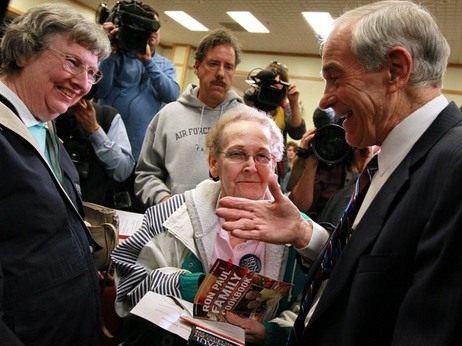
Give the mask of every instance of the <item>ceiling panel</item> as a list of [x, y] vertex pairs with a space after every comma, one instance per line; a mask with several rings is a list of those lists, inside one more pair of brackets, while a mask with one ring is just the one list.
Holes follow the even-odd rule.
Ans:
[[[198, 43], [205, 34], [204, 32], [190, 32], [163, 13], [167, 10], [184, 10], [210, 29], [214, 29], [223, 26], [229, 27], [235, 26], [235, 22], [227, 15], [226, 11], [238, 10], [243, 11], [250, 11], [270, 30], [270, 34], [253, 34], [242, 31], [234, 31], [235, 35], [241, 43], [243, 50], [248, 51], [274, 52], [291, 54], [318, 55], [318, 43], [312, 31], [301, 15], [301, 11], [329, 11], [335, 17], [339, 16], [345, 9], [372, 2], [367, 0], [312, 0], [308, 1], [292, 0], [267, 0], [263, 1], [239, 0], [227, 1], [205, 0], [147, 0], [142, 2], [151, 5], [160, 13], [162, 44], [167, 45], [176, 44], [188, 44], [196, 47]], [[439, 23], [451, 47], [450, 64], [462, 64], [462, 0], [446, 0], [426, 1], [421, 2], [430, 9]], [[96, 10], [101, 1], [89, 0], [78, 0], [77, 2]], [[108, 1], [108, 7], [112, 7], [117, 1]]]

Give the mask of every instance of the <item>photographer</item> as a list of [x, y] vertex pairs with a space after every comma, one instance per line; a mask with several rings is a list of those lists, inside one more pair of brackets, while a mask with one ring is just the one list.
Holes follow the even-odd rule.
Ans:
[[[317, 107], [313, 114], [313, 121], [315, 128], [309, 130], [303, 135], [298, 147], [298, 156], [294, 164], [292, 172], [286, 189], [290, 190], [289, 197], [298, 208], [317, 221], [328, 200], [339, 190], [355, 181], [359, 171], [356, 166], [352, 149], [345, 142], [343, 132], [338, 134], [331, 130], [338, 129], [339, 124], [332, 109], [323, 110]], [[313, 148], [314, 142], [318, 145]]]
[[115, 108], [108, 106], [103, 106], [93, 103], [89, 98], [82, 99], [75, 105], [69, 108], [67, 112], [63, 114], [55, 120], [57, 133], [78, 171], [80, 180], [80, 186], [83, 200], [119, 209], [125, 209], [130, 207], [131, 201], [126, 189], [124, 183], [134, 169], [135, 162], [131, 154], [130, 145], [124, 124]]
[[[106, 104], [114, 107], [119, 111], [126, 126], [132, 149], [133, 156], [137, 161], [146, 129], [152, 119], [165, 103], [175, 101], [179, 95], [180, 88], [176, 80], [176, 70], [174, 64], [169, 60], [156, 52], [161, 37], [160, 28], [156, 31], [151, 32], [147, 41], [145, 53], [134, 52], [119, 49], [120, 42], [114, 40], [123, 28], [111, 21], [103, 22], [103, 28], [109, 35], [113, 44], [113, 52], [108, 59], [100, 63], [99, 69], [105, 76], [99, 85], [95, 96], [101, 104]], [[141, 7], [145, 12], [153, 15], [153, 21], [159, 23], [159, 14], [149, 5], [132, 2], [131, 7]], [[112, 19], [114, 15], [110, 15], [108, 19]]]
[[[101, 63], [99, 68], [105, 76], [99, 85], [95, 96], [100, 104], [109, 105], [117, 109], [121, 115], [126, 127], [132, 150], [133, 158], [137, 161], [140, 153], [147, 128], [153, 118], [165, 104], [176, 100], [179, 96], [180, 88], [176, 80], [176, 70], [174, 64], [169, 60], [156, 52], [161, 36], [159, 20], [159, 14], [151, 6], [135, 1], [120, 1], [113, 8], [103, 24], [103, 28], [108, 34], [112, 42], [113, 52], [110, 57]], [[130, 51], [124, 48], [131, 42], [147, 33], [142, 30], [136, 30], [121, 21], [120, 6], [125, 6], [125, 18], [130, 10], [142, 10], [143, 14], [153, 19], [146, 18], [157, 30], [150, 32], [145, 47], [145, 53]], [[133, 211], [143, 212], [144, 208], [139, 202], [133, 191], [134, 179], [134, 172], [126, 183], [129, 187], [133, 205]], [[136, 17], [136, 23], [140, 22], [139, 17]]]
[[[300, 93], [294, 82], [289, 84], [288, 67], [274, 60], [263, 70], [258, 73], [253, 78], [255, 82], [253, 86], [244, 92], [244, 100], [247, 105], [257, 108], [269, 114], [276, 123], [283, 133], [284, 147], [286, 147], [287, 139], [287, 135], [296, 140], [301, 139], [306, 130], [305, 122], [302, 117], [302, 109], [299, 99]], [[284, 150], [283, 160], [278, 163], [278, 173], [280, 184], [288, 169], [287, 154]]]

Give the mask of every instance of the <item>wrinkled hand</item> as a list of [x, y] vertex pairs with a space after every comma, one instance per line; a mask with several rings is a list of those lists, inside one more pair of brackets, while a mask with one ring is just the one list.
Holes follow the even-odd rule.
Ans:
[[226, 320], [231, 324], [238, 326], [244, 329], [245, 333], [245, 339], [246, 343], [259, 344], [263, 344], [266, 336], [266, 331], [263, 324], [257, 321], [247, 318], [243, 318], [231, 312], [227, 312], [225, 316]]
[[78, 103], [71, 107], [70, 109], [80, 126], [89, 134], [96, 132], [100, 127], [96, 119], [96, 113], [95, 109], [91, 100], [81, 99]]
[[298, 209], [282, 192], [278, 184], [276, 174], [269, 177], [269, 188], [274, 200], [250, 200], [242, 198], [232, 197], [225, 197], [219, 200], [219, 207], [216, 211], [217, 216], [226, 219], [222, 229], [230, 232], [233, 236], [244, 239], [252, 239], [277, 244], [292, 244], [298, 248], [302, 248], [306, 246], [311, 238], [312, 230], [312, 225], [302, 219]]

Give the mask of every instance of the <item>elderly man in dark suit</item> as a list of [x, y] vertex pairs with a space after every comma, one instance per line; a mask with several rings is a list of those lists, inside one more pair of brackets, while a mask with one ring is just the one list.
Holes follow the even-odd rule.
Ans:
[[[358, 207], [358, 198], [351, 202], [342, 221], [327, 241], [327, 232], [314, 222], [301, 220], [297, 210], [278, 189], [274, 178], [272, 188], [274, 201], [249, 201], [227, 197], [221, 199], [217, 214], [227, 220], [222, 226], [234, 236], [278, 243], [292, 243], [306, 259], [314, 261], [311, 267], [305, 297], [288, 345], [462, 345], [462, 263], [462, 194], [459, 189], [462, 184], [462, 112], [442, 95], [442, 83], [450, 50], [448, 44], [429, 12], [420, 6], [406, 1], [384, 1], [367, 5], [350, 11], [337, 19], [330, 34], [322, 42], [322, 74], [325, 80], [325, 90], [319, 104], [321, 108], [332, 107], [338, 116], [343, 116], [347, 142], [353, 147], [364, 148], [371, 145], [381, 145], [381, 151], [378, 155], [378, 168], [356, 216], [351, 214], [352, 206]], [[320, 281], [318, 276], [322, 268], [331, 268]], [[335, 264], [329, 263], [332, 248], [337, 255]], [[353, 221], [350, 227], [343, 227], [348, 216]], [[330, 241], [339, 235], [339, 243]]]

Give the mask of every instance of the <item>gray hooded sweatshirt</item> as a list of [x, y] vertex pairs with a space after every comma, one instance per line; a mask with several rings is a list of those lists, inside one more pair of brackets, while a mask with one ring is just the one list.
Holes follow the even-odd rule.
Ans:
[[190, 83], [178, 100], [165, 105], [153, 119], [147, 129], [140, 155], [136, 168], [135, 193], [146, 206], [157, 204], [164, 197], [184, 192], [193, 188], [202, 181], [209, 178], [208, 159], [205, 143], [206, 136], [210, 128], [215, 125], [221, 115], [232, 108], [243, 104], [242, 99], [232, 89], [223, 102], [215, 108], [208, 107], [197, 98], [199, 87]]

